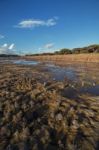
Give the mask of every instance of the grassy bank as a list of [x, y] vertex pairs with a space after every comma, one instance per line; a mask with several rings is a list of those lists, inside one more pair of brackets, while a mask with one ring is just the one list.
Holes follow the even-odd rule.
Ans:
[[99, 54], [69, 54], [67, 55], [47, 55], [33, 56], [25, 56], [26, 59], [34, 60], [47, 61], [57, 61], [72, 62], [97, 62], [98, 64], [99, 60]]

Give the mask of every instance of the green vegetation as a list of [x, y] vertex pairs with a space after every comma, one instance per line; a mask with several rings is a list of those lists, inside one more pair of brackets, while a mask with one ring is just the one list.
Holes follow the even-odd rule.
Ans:
[[66, 48], [62, 49], [59, 51], [55, 52], [55, 54], [75, 54], [88, 53], [99, 53], [99, 45], [89, 45], [91, 46], [81, 48], [77, 48], [71, 49], [71, 50]]
[[73, 52], [75, 54], [76, 52], [76, 54], [79, 53], [99, 53], [99, 45], [92, 45], [87, 47], [81, 48], [75, 48], [72, 50], [72, 54]]
[[55, 54], [72, 54], [72, 51], [66, 48], [62, 49], [60, 51], [56, 51]]
[[25, 56], [35, 56], [48, 55], [55, 55], [60, 54], [58, 55], [69, 54], [77, 54], [90, 53], [99, 53], [99, 45], [97, 44], [93, 44], [95, 45], [86, 46], [88, 47], [78, 48], [71, 49], [65, 48], [63, 48], [58, 51], [56, 51], [53, 53], [48, 53], [34, 54], [29, 54]]
[[0, 57], [19, 57], [19, 55], [15, 54], [0, 54]]

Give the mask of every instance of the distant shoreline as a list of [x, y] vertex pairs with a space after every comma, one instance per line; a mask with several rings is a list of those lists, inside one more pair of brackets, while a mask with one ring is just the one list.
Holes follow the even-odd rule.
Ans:
[[12, 58], [16, 59], [20, 59], [33, 60], [44, 62], [47, 61], [52, 61], [59, 64], [60, 63], [64, 64], [69, 63], [99, 63], [99, 53], [91, 53], [89, 54], [62, 54], [62, 55], [60, 54], [56, 55], [58, 54], [51, 55], [45, 54], [47, 55], [40, 55], [34, 56], [36, 55], [30, 56], [16, 56], [18, 55], [14, 56], [12, 55], [8, 55], [6, 56], [7, 55], [1, 56], [0, 55], [0, 59], [14, 59]]

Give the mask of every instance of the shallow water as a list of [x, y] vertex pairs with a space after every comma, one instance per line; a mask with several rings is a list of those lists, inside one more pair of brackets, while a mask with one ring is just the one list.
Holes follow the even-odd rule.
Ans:
[[91, 94], [95, 96], [99, 96], [99, 85], [95, 85], [97, 86], [85, 87], [81, 88], [79, 91], [79, 92], [84, 93], [86, 93]]
[[71, 82], [71, 86], [67, 91], [66, 89], [65, 95], [69, 97], [69, 98], [72, 97], [76, 97], [76, 93], [80, 93], [89, 94], [96, 96], [99, 96], [99, 64], [94, 64], [88, 63], [90, 64], [66, 64], [66, 66], [58, 66], [53, 64], [49, 64], [45, 65], [47, 66], [49, 70], [52, 74], [54, 80], [63, 81], [65, 81], [65, 79], [69, 80], [70, 84]]
[[67, 78], [71, 80], [75, 80], [77, 78], [75, 69], [72, 67], [63, 67], [52, 65], [45, 65], [47, 66], [49, 71], [51, 72], [54, 79], [60, 81], [65, 80], [63, 79]]
[[3, 58], [5, 59], [0, 59], [0, 63], [4, 63], [5, 65], [5, 63], [9, 64], [12, 63], [10, 64], [14, 63], [12, 64], [25, 65], [36, 65], [40, 62], [36, 61], [31, 61], [20, 59], [18, 59], [14, 58], [16, 59], [10, 58], [11, 59]]
[[[67, 64], [63, 66], [57, 65], [54, 64], [54, 63], [50, 63], [45, 62], [47, 63], [42, 64], [42, 67], [46, 70], [47, 68], [48, 73], [50, 73], [53, 80], [59, 81], [63, 81], [63, 82], [68, 79], [71, 85], [71, 90], [68, 91], [67, 95], [71, 95], [76, 93], [74, 89], [76, 89], [77, 88], [79, 93], [86, 93], [94, 95], [99, 96], [99, 64], [92, 63], [86, 64], [88, 63], [84, 64], [79, 63], [77, 64]], [[36, 61], [20, 60], [5, 60], [6, 63], [10, 62], [18, 65], [37, 65], [41, 62]], [[3, 61], [4, 63], [4, 60]]]
[[40, 62], [35, 61], [31, 61], [23, 60], [14, 60], [16, 61], [13, 60], [14, 65], [15, 64], [24, 65], [36, 65]]

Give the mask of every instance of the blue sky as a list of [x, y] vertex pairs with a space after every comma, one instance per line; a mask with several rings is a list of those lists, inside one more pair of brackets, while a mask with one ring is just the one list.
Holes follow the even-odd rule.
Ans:
[[99, 0], [0, 0], [0, 50], [1, 52], [5, 51], [15, 51], [23, 53], [27, 53], [50, 52], [63, 48], [67, 48], [82, 47], [87, 45], [94, 44], [94, 43], [99, 44]]

